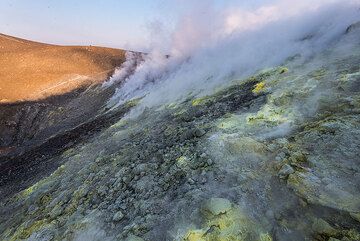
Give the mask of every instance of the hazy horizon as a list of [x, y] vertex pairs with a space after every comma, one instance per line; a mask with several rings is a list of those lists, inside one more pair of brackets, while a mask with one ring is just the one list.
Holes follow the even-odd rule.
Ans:
[[63, 0], [65, 1], [41, 0], [35, 2], [22, 0], [4, 0], [0, 2], [0, 33], [36, 41], [55, 44], [68, 45], [94, 45], [137, 50], [145, 50], [150, 47], [152, 39], [152, 28], [161, 23], [162, 29], [171, 32], [175, 27], [181, 16], [194, 9], [208, 8], [221, 9], [230, 9], [241, 6], [250, 8], [276, 1], [265, 0], [247, 1], [212, 0], [199, 3], [194, 3], [191, 1], [170, 0], [172, 1], [159, 0], [151, 1], [140, 0], [134, 1], [123, 1], [109, 0], [100, 2], [91, 0], [87, 1], [83, 0], [77, 1]]

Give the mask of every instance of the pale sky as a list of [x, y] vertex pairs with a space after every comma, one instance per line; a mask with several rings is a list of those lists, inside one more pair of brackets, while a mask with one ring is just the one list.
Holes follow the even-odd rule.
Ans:
[[[97, 45], [124, 48], [133, 48], [148, 40], [148, 35], [147, 26], [154, 21], [160, 21], [170, 28], [176, 24], [177, 20], [181, 14], [191, 8], [195, 1], [189, 0], [78, 0], [37, 0], [33, 1], [25, 0], [0, 0], [0, 33], [16, 36], [37, 41], [57, 44], [74, 45]], [[271, 1], [269, 0], [200, 0], [196, 3], [211, 3], [218, 8], [238, 6], [239, 5], [248, 7]]]

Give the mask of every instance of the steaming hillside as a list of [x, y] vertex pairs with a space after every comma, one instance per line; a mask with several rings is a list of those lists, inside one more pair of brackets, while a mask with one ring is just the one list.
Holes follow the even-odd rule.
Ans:
[[[88, 240], [161, 241], [165, 240], [194, 241], [250, 240], [263, 241], [281, 240], [360, 241], [360, 31], [358, 5], [342, 4], [323, 8], [314, 12], [274, 21], [249, 30], [241, 27], [239, 32], [224, 33], [188, 52], [184, 51], [179, 54], [174, 50], [169, 57], [157, 52], [144, 55], [127, 52], [125, 61], [105, 83], [82, 92], [64, 107], [68, 117], [56, 123], [68, 122], [76, 112], [71, 109], [89, 105], [90, 100], [97, 100], [92, 117], [66, 128], [59, 128], [51, 123], [64, 115], [47, 111], [38, 118], [48, 124], [33, 129], [21, 142], [29, 145], [20, 152], [5, 155], [0, 161], [1, 172], [0, 240]], [[54, 135], [38, 134], [50, 129]]]

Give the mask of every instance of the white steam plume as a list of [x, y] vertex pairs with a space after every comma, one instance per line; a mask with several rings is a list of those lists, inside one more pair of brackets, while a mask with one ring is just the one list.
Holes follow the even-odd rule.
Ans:
[[[289, 57], [298, 54], [305, 58], [313, 55], [325, 49], [344, 34], [346, 27], [355, 22], [360, 20], [360, 0], [338, 1], [325, 0], [311, 1], [277, 1], [272, 4], [265, 5], [251, 11], [239, 8], [216, 10], [210, 6], [201, 5], [201, 11], [197, 8], [184, 15], [171, 36], [166, 38], [162, 46], [157, 44], [120, 88], [118, 88], [111, 102], [121, 103], [135, 97], [143, 97], [142, 106], [155, 106], [186, 98], [189, 94], [196, 95], [208, 94], [217, 87], [225, 84], [234, 79], [244, 77], [253, 73], [260, 69], [281, 64]], [[158, 44], [162, 41], [152, 41]], [[168, 59], [165, 54], [171, 54]]]

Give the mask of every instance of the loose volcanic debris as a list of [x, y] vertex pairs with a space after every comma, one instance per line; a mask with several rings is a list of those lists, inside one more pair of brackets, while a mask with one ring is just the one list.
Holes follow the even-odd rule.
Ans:
[[[13, 196], [3, 200], [0, 206], [0, 240], [162, 240], [198, 241], [219, 240], [258, 240], [262, 241], [281, 240], [360, 240], [360, 194], [359, 190], [360, 178], [359, 152], [360, 140], [360, 92], [359, 83], [360, 49], [354, 48], [351, 54], [336, 55], [330, 51], [304, 62], [289, 61], [286, 65], [260, 72], [246, 79], [239, 80], [209, 96], [191, 97], [182, 102], [146, 110], [136, 117], [120, 119], [104, 129], [58, 155], [63, 164], [49, 176]], [[128, 111], [141, 105], [141, 100], [126, 103], [118, 108]]]

